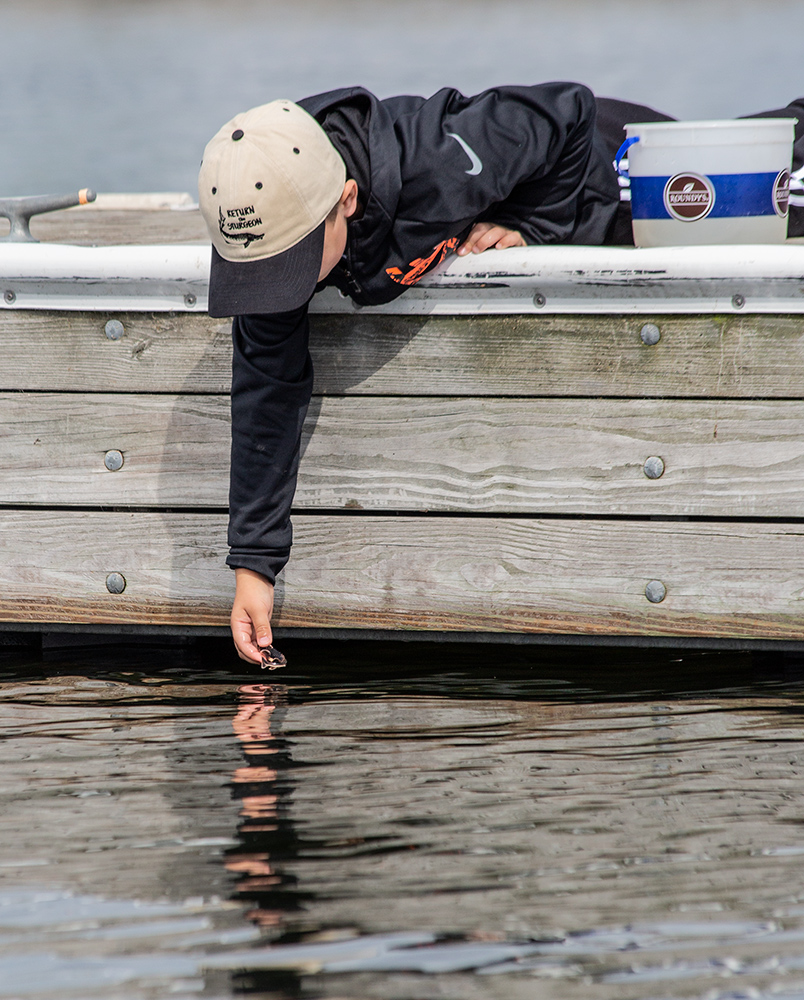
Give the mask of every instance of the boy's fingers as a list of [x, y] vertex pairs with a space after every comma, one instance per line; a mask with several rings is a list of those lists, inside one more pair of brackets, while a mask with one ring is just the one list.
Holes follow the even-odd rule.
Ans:
[[458, 255], [464, 256], [471, 252], [478, 254], [493, 247], [500, 249], [516, 246], [526, 246], [525, 240], [518, 231], [509, 230], [505, 227], [488, 223], [477, 223], [473, 227], [466, 240], [457, 250]]
[[264, 577], [250, 570], [238, 569], [236, 573], [236, 592], [230, 619], [232, 635], [238, 654], [244, 660], [259, 663], [262, 658], [262, 648], [272, 644], [272, 633], [270, 621], [273, 608], [274, 589], [272, 584]]
[[500, 227], [495, 226], [489, 229], [481, 235], [476, 242], [473, 248], [473, 253], [480, 253], [494, 246], [506, 235], [508, 231]]
[[524, 239], [519, 232], [515, 231], [506, 230], [501, 238], [497, 241], [496, 246], [499, 249], [508, 248], [518, 246], [525, 246], [526, 244]]
[[254, 606], [249, 608], [250, 617], [257, 647], [263, 647], [272, 644], [272, 631], [270, 621], [272, 606], [272, 599], [270, 604], [265, 603], [262, 599], [254, 602]]
[[234, 643], [241, 658], [253, 662], [261, 662], [261, 647], [271, 644], [272, 636], [270, 623], [263, 618], [257, 613], [252, 616], [245, 610], [236, 616], [232, 615], [231, 627]]
[[261, 662], [261, 652], [249, 641], [235, 639], [235, 645], [239, 657], [249, 663], [257, 663]]
[[261, 655], [259, 650], [254, 643], [252, 633], [250, 622], [248, 623], [237, 621], [232, 621], [232, 635], [237, 652], [240, 658], [250, 662], [259, 662]]
[[495, 226], [483, 235], [478, 241], [475, 248], [475, 252], [482, 252], [483, 250], [492, 248], [501, 249], [517, 246], [526, 246], [525, 241], [519, 232], [510, 230], [504, 227]]
[[262, 623], [258, 624], [255, 620], [255, 631], [257, 639], [257, 646], [261, 648], [272, 644], [272, 631], [269, 623]]
[[456, 254], [463, 256], [473, 251], [478, 241], [491, 227], [491, 223], [476, 223], [472, 228], [464, 243], [458, 249]]

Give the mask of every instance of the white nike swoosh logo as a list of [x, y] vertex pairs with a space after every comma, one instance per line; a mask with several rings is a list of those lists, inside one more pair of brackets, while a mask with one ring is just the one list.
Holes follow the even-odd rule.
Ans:
[[447, 132], [446, 134], [457, 141], [469, 158], [471, 163], [471, 169], [465, 171], [466, 174], [474, 176], [480, 174], [483, 168], [482, 161], [462, 137], [454, 133]]

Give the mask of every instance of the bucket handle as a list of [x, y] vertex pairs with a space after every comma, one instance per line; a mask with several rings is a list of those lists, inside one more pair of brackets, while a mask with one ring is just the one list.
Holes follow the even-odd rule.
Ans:
[[621, 162], [627, 152], [631, 146], [640, 141], [640, 137], [628, 137], [622, 144], [615, 155], [614, 166], [619, 176], [624, 177], [628, 176], [627, 170], [621, 167]]

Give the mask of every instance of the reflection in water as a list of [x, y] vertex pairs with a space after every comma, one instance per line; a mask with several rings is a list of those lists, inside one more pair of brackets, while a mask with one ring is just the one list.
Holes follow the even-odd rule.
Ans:
[[256, 906], [247, 911], [247, 917], [262, 928], [274, 928], [280, 923], [283, 910], [271, 905], [274, 894], [295, 880], [282, 877], [275, 872], [270, 861], [271, 835], [279, 832], [277, 772], [275, 767], [280, 750], [271, 731], [272, 718], [278, 707], [287, 704], [287, 691], [282, 685], [251, 684], [238, 687], [238, 708], [233, 721], [233, 728], [246, 756], [247, 764], [235, 770], [232, 779], [235, 793], [241, 804], [238, 834], [244, 848], [226, 852], [225, 868], [239, 876], [236, 891], [238, 898], [256, 901]]

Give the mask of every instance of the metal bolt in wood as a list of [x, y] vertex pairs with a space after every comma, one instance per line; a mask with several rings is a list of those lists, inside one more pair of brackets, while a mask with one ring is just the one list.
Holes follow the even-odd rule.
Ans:
[[122, 468], [124, 461], [123, 454], [118, 450], [108, 450], [104, 457], [104, 466], [110, 471], [117, 471]]
[[665, 599], [667, 592], [666, 586], [660, 580], [652, 580], [645, 586], [645, 595], [648, 601], [652, 603], [660, 603]]
[[105, 325], [105, 334], [108, 339], [113, 340], [120, 340], [125, 334], [125, 329], [123, 325], [119, 320], [114, 319], [108, 321]]
[[648, 323], [643, 325], [640, 332], [640, 337], [643, 343], [648, 346], [653, 346], [659, 342], [661, 338], [661, 332], [658, 326], [652, 323]]
[[658, 456], [650, 456], [645, 462], [643, 466], [644, 475], [648, 478], [654, 480], [661, 478], [665, 470], [665, 466], [662, 458]]
[[105, 583], [108, 592], [115, 595], [124, 593], [126, 587], [126, 580], [123, 575], [117, 572], [112, 572], [107, 575]]

